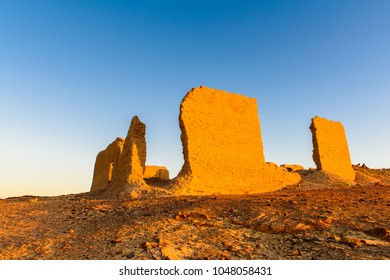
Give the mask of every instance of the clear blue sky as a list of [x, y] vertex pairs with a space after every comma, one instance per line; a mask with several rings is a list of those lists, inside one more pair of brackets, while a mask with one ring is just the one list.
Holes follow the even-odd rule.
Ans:
[[296, 1], [212, 1], [109, 1], [1, 0], [0, 5], [0, 197], [29, 194], [46, 195], [86, 192], [90, 187], [96, 154], [119, 136], [125, 137], [132, 115], [138, 115], [147, 126], [148, 164], [166, 165], [174, 177], [180, 169], [183, 161], [178, 122], [179, 106], [182, 98], [192, 87], [203, 85], [238, 93], [257, 98], [266, 160], [278, 163], [297, 163], [309, 168], [314, 166], [311, 156], [312, 147], [309, 127], [311, 118], [318, 115], [342, 122], [346, 128], [352, 160], [374, 167], [390, 167], [390, 1], [344, 1], [340, 0]]

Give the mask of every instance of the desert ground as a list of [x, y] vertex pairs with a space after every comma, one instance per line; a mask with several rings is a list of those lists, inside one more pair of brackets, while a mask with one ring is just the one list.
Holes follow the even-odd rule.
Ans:
[[88, 193], [65, 195], [54, 197], [42, 197], [28, 196], [0, 199], [0, 259], [16, 260], [33, 259], [104, 259], [202, 259], [270, 259], [299, 260], [322, 259], [377, 260], [390, 259], [390, 169], [372, 169], [355, 165], [356, 185], [348, 186], [317, 171], [311, 170], [299, 171], [304, 179], [297, 185], [274, 192], [254, 195], [163, 197], [118, 200], [97, 198]]

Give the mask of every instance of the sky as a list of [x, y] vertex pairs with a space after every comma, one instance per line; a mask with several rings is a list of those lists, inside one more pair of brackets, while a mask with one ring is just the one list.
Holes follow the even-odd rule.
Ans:
[[309, 128], [311, 118], [317, 115], [342, 122], [347, 133], [352, 163], [362, 163], [377, 168], [390, 168], [390, 1], [294, 0], [221, 1], [217, 0], [159, 1], [13, 0], [1, 0], [0, 5], [0, 198], [24, 195], [55, 195], [86, 192], [90, 189], [96, 155], [118, 136], [125, 137], [132, 117], [137, 114], [147, 127], [147, 165], [166, 165], [172, 178], [180, 171], [183, 161], [178, 120], [180, 102], [189, 89], [202, 85], [257, 98], [266, 161], [297, 164], [313, 168], [311, 134]]

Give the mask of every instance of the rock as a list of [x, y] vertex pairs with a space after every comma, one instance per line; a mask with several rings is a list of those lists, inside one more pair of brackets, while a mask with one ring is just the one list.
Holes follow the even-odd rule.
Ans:
[[363, 232], [367, 234], [378, 238], [382, 238], [390, 240], [390, 229], [382, 228], [375, 228], [363, 231]]
[[205, 213], [198, 212], [194, 211], [192, 211], [189, 216], [194, 219], [197, 220], [209, 220], [207, 221], [211, 220], [210, 216]]
[[293, 256], [299, 256], [300, 254], [298, 250], [294, 250], [288, 255]]
[[240, 194], [257, 193], [277, 190], [287, 185], [292, 185], [300, 182], [300, 175], [290, 173], [279, 167], [265, 163], [256, 99], [205, 87], [193, 88], [182, 100], [179, 118], [183, 148], [184, 164], [178, 176], [170, 183], [175, 194], [182, 195]]
[[357, 238], [349, 236], [345, 236], [341, 237], [341, 238], [339, 242], [342, 243], [349, 245], [353, 247], [355, 247], [359, 246], [363, 243], [362, 239]]
[[118, 243], [122, 243], [123, 242], [123, 238], [121, 237], [114, 240], [111, 240], [110, 243], [114, 244]]
[[273, 233], [284, 233], [286, 230], [286, 225], [284, 223], [278, 222], [274, 222], [276, 223], [271, 223], [270, 228], [270, 232]]
[[169, 245], [162, 247], [161, 250], [161, 251], [163, 259], [174, 260], [181, 260], [185, 259], [183, 253], [182, 255], [181, 251], [176, 250], [173, 246]]
[[293, 227], [293, 231], [304, 231], [311, 230], [313, 227], [314, 226], [302, 223], [299, 223]]
[[355, 181], [355, 173], [352, 167], [346, 134], [343, 125], [339, 122], [332, 121], [317, 116], [312, 119], [310, 128], [312, 133], [313, 149], [313, 159], [317, 167], [317, 170], [320, 170], [331, 173], [351, 182]]
[[320, 219], [323, 223], [328, 224], [332, 224], [333, 222], [332, 218], [328, 216], [323, 216], [321, 217], [320, 218]]

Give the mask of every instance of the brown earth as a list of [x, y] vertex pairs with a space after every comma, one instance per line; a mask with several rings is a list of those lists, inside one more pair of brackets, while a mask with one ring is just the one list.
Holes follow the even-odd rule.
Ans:
[[390, 169], [371, 169], [355, 166], [357, 185], [350, 187], [330, 176], [312, 171], [299, 171], [305, 179], [299, 185], [271, 193], [236, 196], [199, 196], [150, 198], [127, 200], [107, 200], [97, 199], [88, 194], [67, 195], [54, 197], [40, 197], [26, 196], [0, 200], [0, 259], [390, 259]]

